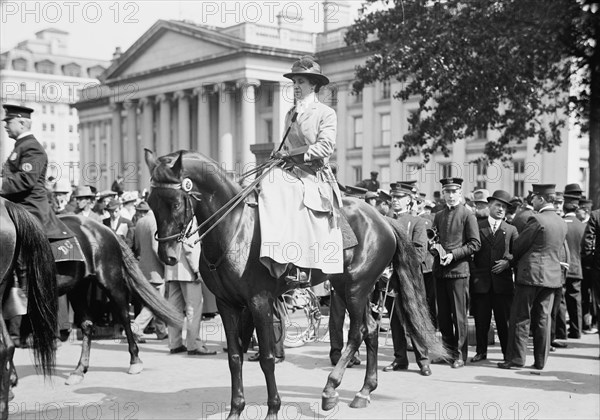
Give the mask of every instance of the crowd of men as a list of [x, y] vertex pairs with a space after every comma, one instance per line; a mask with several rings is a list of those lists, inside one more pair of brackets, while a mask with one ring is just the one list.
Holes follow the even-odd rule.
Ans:
[[[423, 285], [433, 324], [451, 354], [450, 360], [430, 357], [428, 350], [411, 343], [422, 376], [431, 376], [430, 363], [450, 363], [452, 368], [461, 368], [467, 363], [468, 344], [475, 344], [476, 352], [469, 362], [477, 363], [487, 359], [492, 313], [503, 357], [497, 364], [502, 369], [525, 367], [528, 339], [533, 338], [533, 368], [539, 370], [544, 368], [549, 353], [568, 346], [566, 339], [580, 339], [583, 333], [596, 334], [600, 286], [600, 260], [598, 242], [599, 210], [592, 211], [592, 201], [586, 198], [580, 186], [574, 183], [566, 185], [563, 191], [558, 191], [554, 184], [534, 184], [528, 197], [515, 197], [501, 189], [492, 193], [482, 188], [464, 195], [460, 178], [440, 179], [441, 193], [435, 194], [435, 201], [428, 200], [416, 187], [416, 181], [393, 182], [389, 191], [367, 189], [361, 186], [346, 187], [346, 195], [359, 197], [375, 207], [385, 216], [397, 220], [402, 226], [418, 252], [423, 273]], [[410, 340], [393, 310], [393, 292], [375, 291], [386, 299], [394, 348], [394, 360], [384, 371], [408, 370], [409, 362], [407, 352]], [[473, 317], [476, 343], [468, 343], [469, 315]]]

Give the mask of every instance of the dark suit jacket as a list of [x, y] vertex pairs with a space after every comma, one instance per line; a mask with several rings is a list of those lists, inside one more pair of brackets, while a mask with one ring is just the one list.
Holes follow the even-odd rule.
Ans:
[[505, 294], [512, 294], [514, 289], [513, 280], [513, 272], [511, 266], [499, 274], [493, 274], [491, 270], [498, 260], [504, 259], [511, 262], [513, 258], [512, 253], [514, 241], [518, 236], [517, 228], [503, 221], [501, 222], [494, 234], [487, 218], [478, 221], [481, 243], [481, 247], [479, 251], [475, 253], [471, 266], [470, 293], [488, 293], [491, 289], [494, 293]]
[[590, 212], [590, 218], [587, 223], [581, 243], [581, 256], [585, 266], [589, 266], [598, 270], [600, 270], [600, 209]]
[[415, 247], [419, 261], [422, 265], [424, 263], [427, 252], [427, 240], [425, 224], [423, 219], [419, 217], [411, 215], [407, 213], [397, 214], [390, 212], [389, 214], [391, 218], [396, 220], [411, 241]]
[[521, 233], [525, 227], [526, 224], [529, 218], [530, 217], [534, 214], [533, 210], [529, 209], [525, 209], [517, 213], [513, 219], [512, 223], [517, 229], [518, 233]]
[[567, 225], [561, 217], [557, 215], [553, 207], [544, 210], [530, 217], [524, 229], [514, 243], [513, 255], [517, 263], [516, 283], [525, 285], [555, 288], [561, 287], [563, 280], [562, 268], [560, 262], [565, 260], [565, 241], [567, 233]]
[[581, 260], [581, 242], [584, 235], [585, 228], [585, 224], [580, 221], [574, 214], [569, 214], [563, 218], [567, 224], [567, 235], [566, 239], [568, 246], [570, 255], [569, 268], [567, 273], [567, 277], [577, 279], [583, 279], [583, 274]]
[[446, 205], [442, 210], [435, 214], [433, 226], [437, 229], [440, 239], [440, 243], [446, 251], [453, 253], [453, 261], [447, 266], [441, 266], [439, 256], [435, 256], [434, 269], [437, 278], [465, 278], [469, 276], [469, 263], [471, 255], [478, 251], [481, 245], [477, 221], [473, 213], [467, 209], [461, 203], [451, 210]]

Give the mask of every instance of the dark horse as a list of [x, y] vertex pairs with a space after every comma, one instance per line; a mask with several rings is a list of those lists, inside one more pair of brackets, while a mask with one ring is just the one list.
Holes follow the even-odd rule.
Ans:
[[143, 366], [130, 324], [129, 308], [130, 294], [135, 293], [154, 314], [172, 326], [182, 326], [184, 316], [174, 309], [151, 285], [140, 270], [136, 259], [129, 247], [108, 227], [91, 219], [74, 215], [66, 215], [59, 217], [76, 236], [84, 255], [85, 263], [78, 261], [57, 263], [57, 273], [58, 293], [61, 295], [66, 293], [74, 311], [75, 321], [80, 326], [82, 333], [82, 352], [76, 369], [71, 373], [66, 383], [70, 385], [81, 382], [89, 366], [90, 347], [94, 328], [94, 321], [91, 315], [87, 296], [91, 281], [100, 286], [107, 294], [117, 321], [123, 326], [128, 342], [130, 357], [130, 365], [128, 373], [135, 374], [142, 372]]
[[[313, 275], [312, 282], [316, 284], [328, 279], [336, 290], [343, 291], [350, 317], [348, 343], [338, 363], [329, 376], [322, 395], [322, 408], [330, 411], [337, 403], [339, 397], [335, 389], [340, 385], [347, 364], [364, 339], [367, 350], [366, 374], [363, 387], [351, 403], [351, 407], [365, 407], [370, 399], [370, 394], [377, 386], [378, 327], [369, 310], [369, 296], [377, 279], [391, 262], [401, 287], [398, 307], [412, 337], [435, 353], [446, 355], [436, 339], [425, 300], [420, 271], [415, 249], [401, 232], [390, 224], [372, 207], [360, 200], [346, 198], [343, 210], [357, 236], [358, 245], [344, 252], [345, 273], [334, 275]], [[208, 287], [215, 295], [226, 333], [232, 392], [230, 418], [238, 418], [245, 406], [242, 376], [243, 348], [240, 338], [240, 317], [244, 308], [249, 308], [253, 317], [259, 341], [260, 364], [266, 379], [268, 396], [268, 418], [275, 418], [281, 405], [274, 374], [272, 302], [286, 290], [285, 279], [274, 279], [259, 260], [260, 233], [257, 209], [243, 204], [238, 205], [212, 230], [203, 238], [200, 262], [201, 274]], [[179, 241], [184, 239], [189, 222], [195, 216], [200, 225], [243, 189], [238, 184], [230, 180], [217, 163], [200, 154], [186, 151], [175, 152], [156, 160], [152, 152], [146, 149], [146, 160], [152, 175], [152, 187], [148, 202], [154, 213], [158, 223], [159, 257], [167, 264], [176, 264], [179, 254]], [[207, 232], [207, 227], [202, 227], [200, 234]]]
[[19, 255], [29, 275], [28, 300], [28, 313], [31, 324], [35, 362], [45, 376], [49, 376], [53, 371], [55, 363], [55, 348], [54, 344], [57, 316], [56, 278], [53, 254], [44, 232], [38, 221], [22, 207], [0, 197], [0, 368], [0, 419], [4, 420], [8, 418], [8, 405], [10, 388], [17, 385], [17, 377], [13, 362], [15, 348], [5, 324], [3, 312], [11, 288], [13, 268]]

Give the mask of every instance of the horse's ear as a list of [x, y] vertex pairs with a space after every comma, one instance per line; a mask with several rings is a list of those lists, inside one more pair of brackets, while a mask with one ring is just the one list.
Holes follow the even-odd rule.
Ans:
[[146, 148], [144, 148], [145, 154], [145, 160], [148, 167], [150, 171], [152, 174], [157, 164], [156, 159], [153, 152], [150, 150]]
[[178, 157], [173, 164], [171, 168], [171, 170], [176, 176], [180, 177], [183, 170], [183, 151], [180, 151]]

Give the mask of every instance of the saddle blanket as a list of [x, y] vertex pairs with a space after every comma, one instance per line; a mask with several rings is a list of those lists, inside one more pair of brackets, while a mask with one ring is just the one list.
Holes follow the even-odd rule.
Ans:
[[67, 239], [62, 239], [50, 242], [51, 248], [54, 256], [55, 262], [74, 261], [85, 261], [85, 259], [80, 245], [76, 237], [72, 237]]

